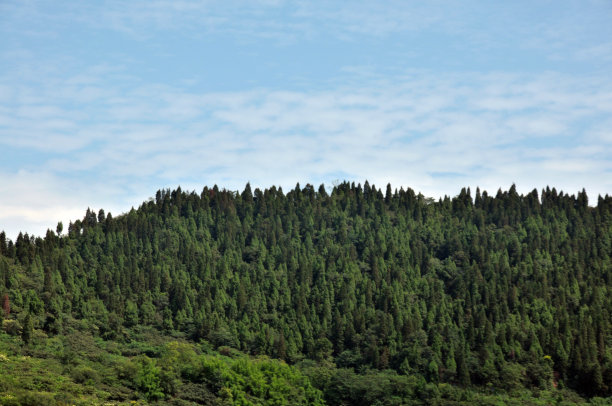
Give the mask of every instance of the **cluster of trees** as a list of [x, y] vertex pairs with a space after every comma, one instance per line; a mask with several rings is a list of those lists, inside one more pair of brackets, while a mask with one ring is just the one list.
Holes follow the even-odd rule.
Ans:
[[584, 191], [575, 196], [549, 189], [520, 196], [514, 186], [494, 196], [464, 188], [457, 197], [434, 200], [408, 190], [381, 190], [366, 182], [363, 186], [345, 182], [328, 192], [324, 186], [299, 185], [285, 194], [280, 187], [253, 191], [248, 183], [242, 193], [205, 187], [201, 193], [164, 190], [138, 208], [118, 217], [88, 209], [83, 219], [70, 224], [65, 235], [61, 224], [43, 238], [20, 234], [14, 243], [0, 233], [0, 293], [6, 318], [20, 323], [23, 341], [29, 341], [34, 327], [51, 335], [64, 333], [67, 319], [87, 320], [93, 332], [108, 340], [122, 340], [131, 327], [147, 324], [169, 333], [179, 332], [195, 340], [205, 339], [217, 346], [228, 346], [253, 355], [267, 355], [294, 363], [308, 359], [361, 373], [373, 370], [394, 370], [399, 375], [419, 377], [432, 384], [480, 385], [506, 389], [571, 387], [589, 396], [612, 394], [612, 262], [612, 197], [600, 197], [592, 208]]
[[[199, 404], [234, 404], [247, 406], [254, 405], [303, 405], [324, 406], [323, 393], [313, 387], [309, 379], [296, 368], [280, 361], [262, 357], [252, 359], [236, 352], [227, 357], [217, 353], [197, 354], [193, 345], [174, 342], [165, 345], [157, 358], [151, 358], [146, 355], [140, 355], [122, 363], [118, 369], [120, 378], [141, 392], [146, 400], [152, 401], [176, 397]], [[221, 351], [229, 355], [232, 351], [227, 347], [221, 347]]]
[[24, 348], [15, 348], [16, 338], [0, 333], [0, 406], [109, 405], [135, 405], [147, 404], [183, 406], [194, 405], [240, 405], [244, 406], [265, 405], [324, 405], [323, 393], [314, 387], [309, 378], [296, 367], [265, 356], [250, 357], [228, 347], [214, 351], [207, 342], [195, 343], [163, 337], [151, 332], [151, 327], [129, 331], [129, 342], [103, 341], [78, 328], [70, 332], [43, 339], [43, 332]]

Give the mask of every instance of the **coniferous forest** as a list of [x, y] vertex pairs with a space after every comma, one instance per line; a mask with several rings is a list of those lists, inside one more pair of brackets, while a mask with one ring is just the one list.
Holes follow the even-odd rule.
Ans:
[[88, 209], [83, 218], [48, 231], [44, 238], [20, 234], [13, 242], [0, 233], [0, 295], [3, 319], [0, 335], [0, 405], [105, 404], [153, 403], [179, 405], [215, 404], [326, 405], [477, 404], [610, 404], [612, 392], [612, 196], [589, 202], [585, 191], [573, 196], [548, 188], [521, 196], [513, 186], [494, 195], [463, 188], [457, 197], [435, 200], [405, 189], [344, 182], [329, 189], [307, 185], [286, 192], [279, 188], [231, 191], [214, 187], [195, 192], [162, 190], [138, 208], [117, 216]]

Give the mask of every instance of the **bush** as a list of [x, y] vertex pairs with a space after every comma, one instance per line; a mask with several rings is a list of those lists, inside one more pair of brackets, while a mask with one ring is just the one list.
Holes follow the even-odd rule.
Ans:
[[135, 378], [136, 387], [144, 394], [148, 401], [161, 399], [165, 396], [162, 388], [161, 369], [155, 365], [155, 362], [146, 356], [140, 356], [137, 361], [138, 367]]
[[523, 388], [525, 382], [526, 376], [526, 369], [522, 365], [515, 363], [508, 363], [503, 364], [499, 375], [500, 381], [500, 385], [506, 390], [514, 390]]
[[16, 320], [5, 319], [2, 323], [2, 327], [5, 332], [10, 335], [16, 336], [21, 334], [22, 327], [20, 323]]
[[0, 405], [5, 406], [20, 406], [21, 404], [18, 399], [14, 396], [10, 394], [5, 394], [7, 395], [0, 395]]
[[76, 383], [89, 385], [93, 385], [99, 381], [98, 373], [93, 369], [89, 367], [85, 366], [79, 366], [74, 368], [71, 373], [71, 377]]
[[54, 406], [57, 404], [52, 394], [48, 393], [40, 392], [24, 392], [18, 395], [19, 403], [22, 406]]

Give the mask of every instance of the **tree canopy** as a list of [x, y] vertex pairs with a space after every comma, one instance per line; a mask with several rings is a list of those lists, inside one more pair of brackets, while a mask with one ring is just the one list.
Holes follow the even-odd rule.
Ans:
[[139, 207], [117, 217], [88, 209], [83, 219], [69, 223], [65, 235], [61, 224], [43, 238], [20, 234], [14, 243], [0, 233], [0, 297], [8, 296], [3, 305], [5, 317], [22, 323], [24, 341], [32, 338], [32, 326], [52, 336], [65, 333], [71, 320], [83, 320], [94, 335], [110, 340], [124, 340], [133, 326], [151, 326], [157, 330], [236, 349], [254, 356], [265, 355], [295, 364], [309, 360], [360, 374], [377, 370], [422, 379], [428, 383], [503, 389], [569, 387], [587, 396], [612, 395], [612, 261], [612, 197], [600, 197], [592, 207], [584, 191], [572, 196], [549, 188], [520, 196], [514, 186], [493, 196], [464, 188], [456, 197], [433, 200], [408, 189], [377, 188], [366, 181], [363, 185], [343, 182], [328, 192], [324, 186], [298, 185], [286, 193], [280, 188], [252, 189], [248, 184], [241, 193], [207, 186], [199, 193], [164, 189]]

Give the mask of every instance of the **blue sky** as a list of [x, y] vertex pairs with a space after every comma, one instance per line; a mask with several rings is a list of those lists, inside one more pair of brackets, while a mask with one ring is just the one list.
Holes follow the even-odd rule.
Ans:
[[379, 186], [410, 187], [428, 196], [456, 195], [464, 185], [494, 192], [515, 182], [520, 193], [551, 185], [573, 194], [585, 187], [592, 202], [612, 188], [612, 1], [424, 1], [231, 1], [150, 0], [81, 2], [4, 0], [0, 4], [0, 227], [13, 239], [20, 230], [39, 235], [59, 222], [82, 217], [87, 207], [121, 214], [168, 186], [200, 191], [207, 184], [241, 191], [248, 180], [256, 187], [332, 184], [335, 180], [368, 181]]

